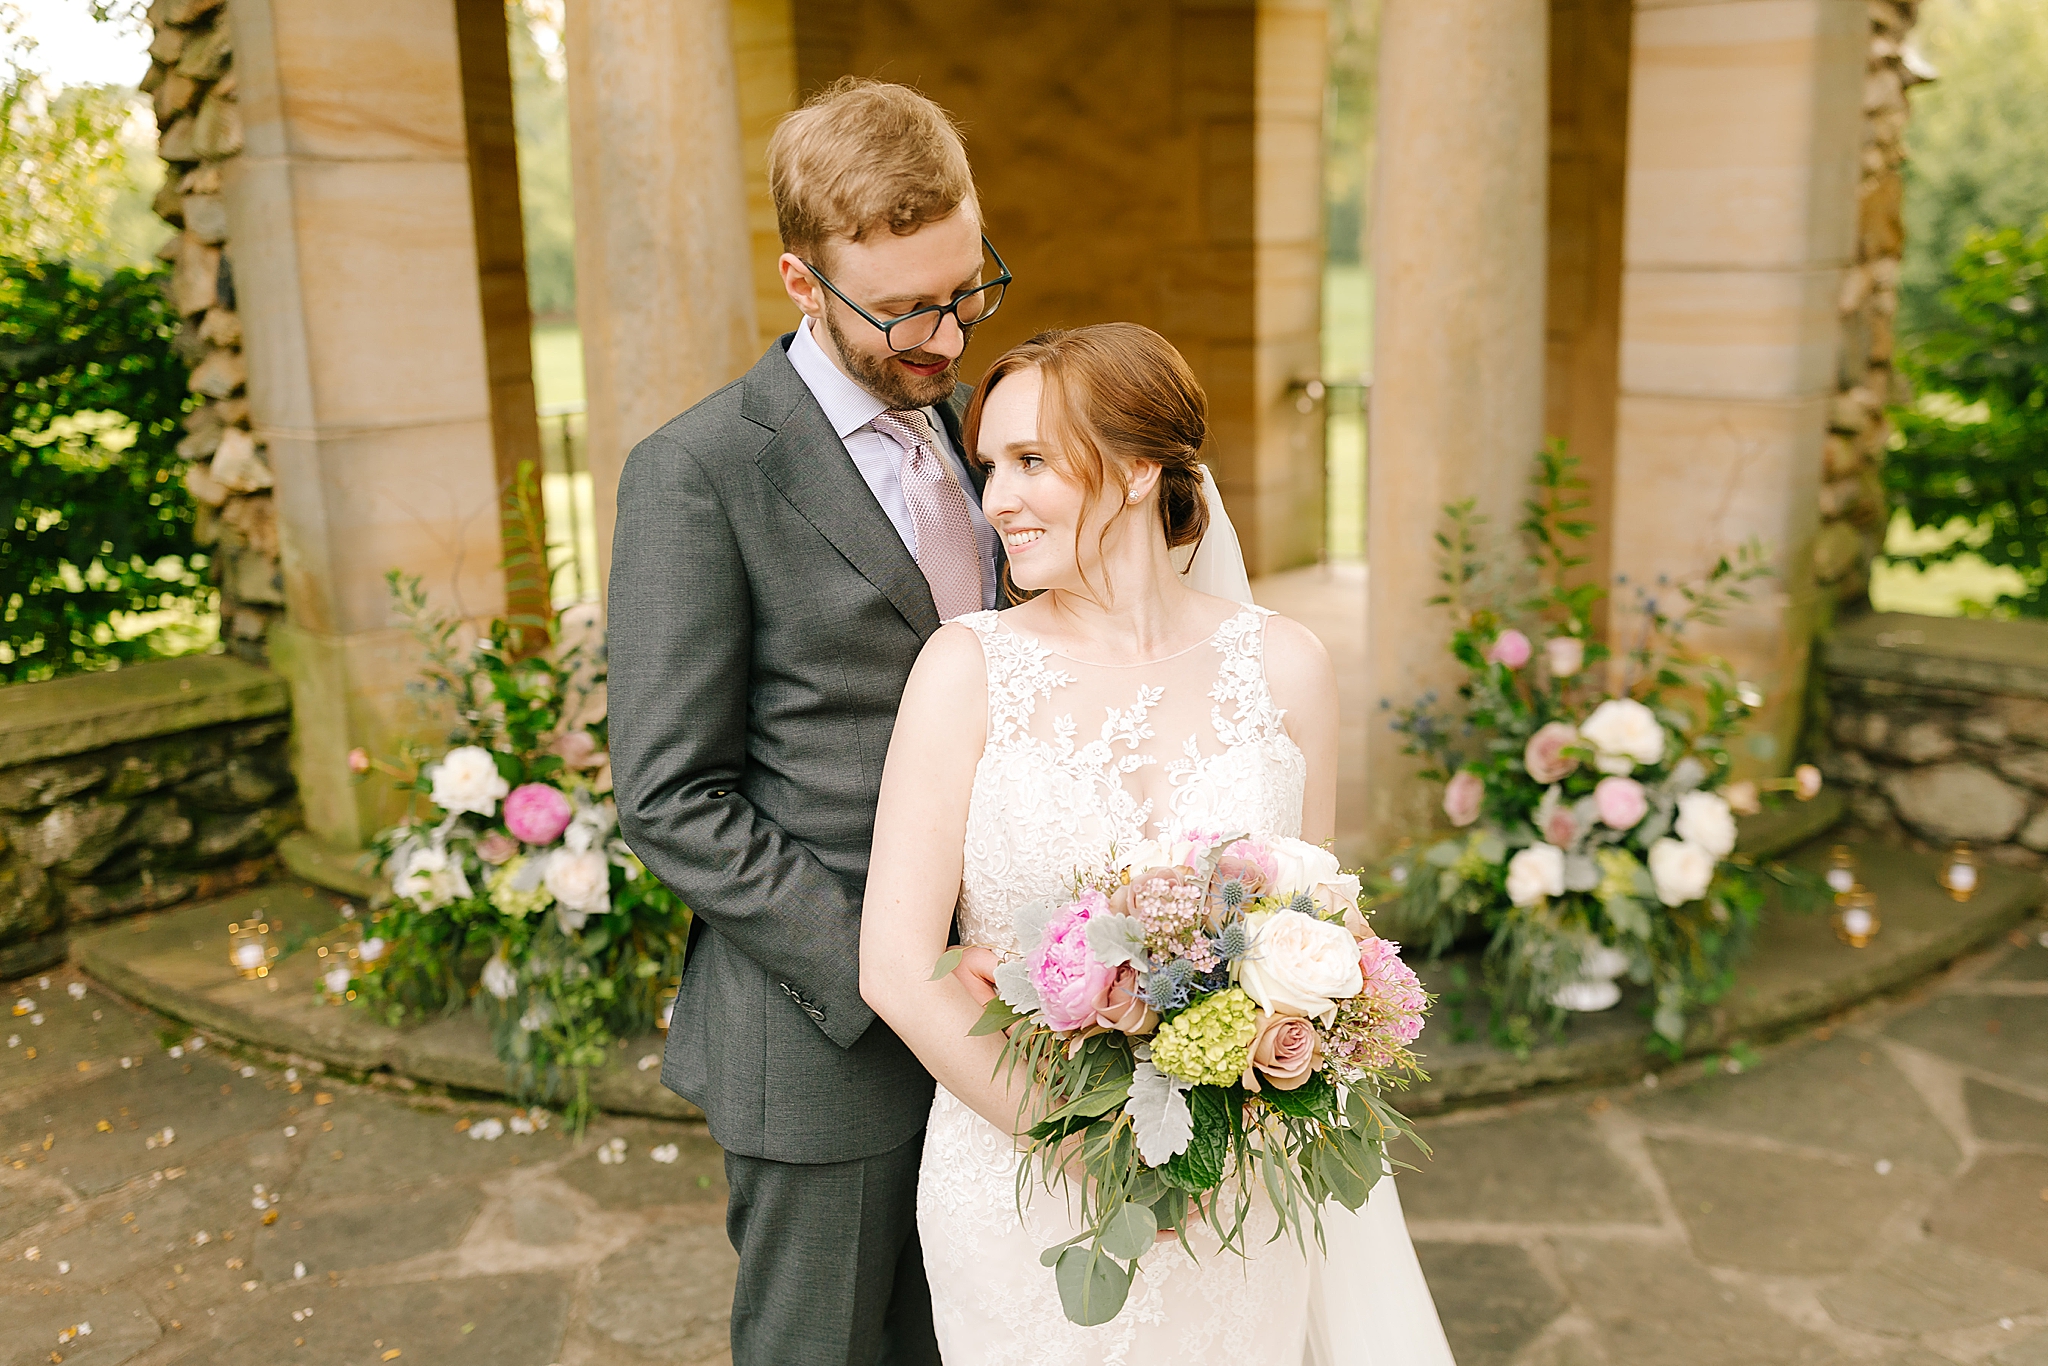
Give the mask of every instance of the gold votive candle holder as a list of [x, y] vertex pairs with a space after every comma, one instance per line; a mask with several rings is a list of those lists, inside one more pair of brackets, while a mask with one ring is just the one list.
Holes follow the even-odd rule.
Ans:
[[1944, 863], [1938, 881], [1954, 901], [1968, 902], [1978, 887], [1979, 869], [1976, 857], [1967, 842], [1956, 841]]

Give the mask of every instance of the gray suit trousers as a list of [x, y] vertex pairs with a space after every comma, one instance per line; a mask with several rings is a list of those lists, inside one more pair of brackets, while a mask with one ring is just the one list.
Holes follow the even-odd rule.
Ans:
[[733, 1366], [940, 1366], [930, 1300], [915, 1220], [915, 1187], [923, 1143], [922, 1132], [903, 1145], [878, 1155], [832, 1164], [791, 1164], [728, 1153], [725, 1159], [729, 1190], [727, 1233], [740, 1258], [731, 1325]]

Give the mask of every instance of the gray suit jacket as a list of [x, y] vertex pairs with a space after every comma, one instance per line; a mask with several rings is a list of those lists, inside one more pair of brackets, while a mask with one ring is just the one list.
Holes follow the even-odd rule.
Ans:
[[[909, 1050], [865, 1005], [858, 990], [859, 920], [882, 768], [905, 681], [924, 641], [940, 624], [926, 580], [787, 356], [787, 335], [745, 375], [648, 436], [631, 453], [621, 477], [608, 609], [610, 756], [622, 831], [632, 850], [694, 910], [692, 944], [666, 1045], [661, 1080], [705, 1111], [713, 1138], [729, 1152], [784, 1162], [827, 1163], [874, 1155], [906, 1142], [924, 1125], [934, 1083]], [[939, 410], [957, 447], [964, 386]]]

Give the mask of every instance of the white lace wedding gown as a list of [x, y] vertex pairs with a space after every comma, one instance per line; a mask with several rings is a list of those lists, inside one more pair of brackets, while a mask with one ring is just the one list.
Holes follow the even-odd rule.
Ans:
[[[1038, 1256], [1075, 1232], [1063, 1198], [1040, 1189], [1019, 1222], [1014, 1142], [941, 1088], [932, 1107], [919, 1183], [918, 1218], [940, 1346], [948, 1366], [1182, 1366], [1200, 1361], [1263, 1366], [1449, 1366], [1451, 1359], [1388, 1178], [1358, 1215], [1326, 1205], [1327, 1258], [1310, 1244], [1305, 1256], [1290, 1236], [1266, 1243], [1271, 1215], [1246, 1258], [1219, 1250], [1205, 1229], [1194, 1235], [1198, 1259], [1171, 1243], [1145, 1254], [1122, 1314], [1107, 1325], [1082, 1329], [1064, 1317], [1053, 1274]], [[1014, 955], [1013, 909], [1061, 890], [1072, 870], [1170, 826], [1205, 826], [1299, 835], [1306, 765], [1267, 689], [1263, 651], [1266, 610], [1248, 605], [1232, 614], [1202, 644], [1166, 660], [1122, 666], [1057, 657], [989, 611], [959, 618], [981, 638], [987, 669], [990, 730], [974, 779], [966, 829], [959, 929], [962, 942]]]

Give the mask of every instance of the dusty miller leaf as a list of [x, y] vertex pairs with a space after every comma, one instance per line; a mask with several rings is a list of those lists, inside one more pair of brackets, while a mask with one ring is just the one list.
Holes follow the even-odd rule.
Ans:
[[1098, 914], [1089, 920], [1086, 927], [1087, 947], [1096, 961], [1112, 969], [1127, 963], [1142, 972], [1149, 970], [1150, 962], [1145, 945], [1145, 926], [1135, 917], [1112, 914]]
[[1134, 1137], [1141, 1157], [1149, 1166], [1158, 1167], [1185, 1150], [1193, 1136], [1193, 1121], [1186, 1097], [1190, 1084], [1162, 1073], [1149, 1061], [1140, 1061], [1131, 1082], [1129, 1098], [1125, 1108], [1132, 1121]]

